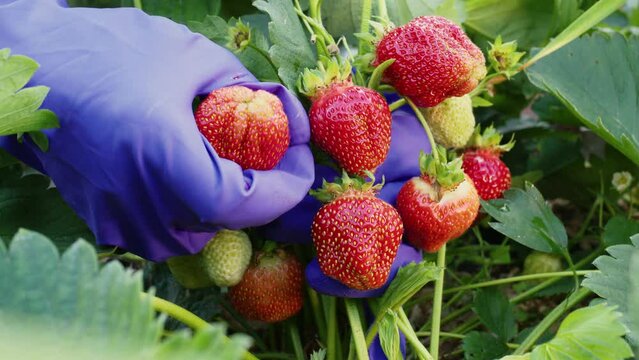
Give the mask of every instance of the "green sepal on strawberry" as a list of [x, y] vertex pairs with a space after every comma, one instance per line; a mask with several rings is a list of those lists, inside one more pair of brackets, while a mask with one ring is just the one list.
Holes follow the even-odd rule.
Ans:
[[465, 95], [461, 97], [452, 97], [448, 98], [436, 106], [428, 108], [422, 108], [421, 111], [424, 115], [426, 120], [432, 131], [436, 143], [447, 148], [460, 148], [467, 144], [471, 137], [475, 128], [475, 119], [473, 111], [472, 101], [470, 95]]
[[[352, 179], [345, 172], [343, 177], [333, 184], [325, 182], [322, 188], [310, 193], [326, 203], [315, 215], [312, 226], [312, 237], [321, 271], [327, 276], [339, 281], [348, 287], [359, 290], [369, 290], [381, 287], [387, 280], [404, 232], [400, 216], [395, 208], [375, 196], [382, 185], [374, 185], [374, 180]], [[370, 172], [368, 177], [374, 176]]]
[[252, 252], [251, 242], [244, 231], [220, 230], [205, 246], [201, 251], [193, 255], [177, 256], [166, 260], [169, 268], [177, 281], [186, 288], [192, 289], [209, 287], [214, 285], [225, 287], [236, 285], [241, 279], [248, 266]]
[[403, 221], [406, 232], [406, 238], [414, 246], [429, 252], [436, 252], [447, 242], [460, 236], [472, 225], [478, 213], [480, 204], [479, 197], [471, 179], [462, 172], [460, 157], [447, 161], [445, 149], [439, 147], [428, 155], [421, 153], [420, 158], [421, 176], [415, 177], [405, 183], [398, 194], [396, 207]]
[[478, 125], [462, 154], [464, 172], [472, 179], [482, 200], [489, 200], [502, 197], [504, 191], [510, 188], [511, 182], [511, 173], [509, 169], [501, 159], [502, 153], [511, 150], [515, 142], [511, 139], [507, 144], [500, 144], [503, 136], [492, 126], [487, 127], [482, 134], [480, 127]]
[[270, 323], [282, 321], [294, 315], [300, 311], [303, 301], [302, 291], [303, 287], [303, 271], [302, 266], [295, 255], [281, 248], [277, 248], [271, 243], [267, 243], [264, 249], [255, 253], [248, 268], [240, 282], [229, 290], [229, 297], [232, 305], [241, 315], [250, 320], [261, 321]]
[[351, 174], [362, 175], [367, 171], [373, 171], [384, 162], [390, 148], [391, 132], [391, 112], [384, 97], [372, 89], [354, 85], [351, 79], [351, 65], [346, 61], [325, 58], [318, 63], [318, 69], [306, 69], [298, 81], [299, 91], [309, 97], [312, 103], [309, 113], [312, 141], [335, 160], [341, 168]]

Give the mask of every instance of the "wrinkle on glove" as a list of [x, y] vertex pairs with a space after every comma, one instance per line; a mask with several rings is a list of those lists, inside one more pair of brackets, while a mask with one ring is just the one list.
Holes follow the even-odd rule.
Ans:
[[308, 264], [305, 270], [305, 275], [308, 283], [313, 289], [322, 294], [339, 297], [354, 298], [368, 298], [382, 296], [394, 278], [398, 270], [402, 267], [413, 262], [417, 263], [422, 261], [422, 256], [420, 252], [411, 246], [403, 243], [399, 247], [396, 258], [391, 266], [391, 270], [388, 278], [385, 284], [381, 288], [370, 290], [359, 290], [353, 289], [336, 280], [325, 275], [321, 270], [316, 257]]
[[[384, 163], [378, 168], [375, 174], [377, 182], [381, 182], [383, 176], [385, 180], [385, 185], [377, 196], [393, 206], [398, 193], [405, 182], [411, 178], [420, 174], [419, 163], [419, 155], [422, 150], [430, 154], [430, 147], [427, 135], [416, 117], [411, 111], [397, 110], [392, 115], [391, 144], [388, 156]], [[323, 204], [312, 196], [307, 195], [298, 205], [265, 227], [265, 233], [268, 238], [279, 242], [292, 243], [311, 243], [311, 225], [314, 217]], [[316, 165], [315, 172], [315, 180], [311, 188], [316, 189], [321, 187], [323, 178], [330, 182], [341, 176], [332, 168], [322, 165]]]
[[[103, 9], [65, 8], [62, 0], [0, 0], [0, 47], [10, 47], [13, 53], [33, 57], [41, 66], [28, 86], [43, 85], [52, 88], [43, 106], [58, 114], [61, 128], [45, 131], [50, 141], [50, 150], [44, 154], [25, 138], [25, 144], [18, 144], [14, 136], [0, 137], [0, 146], [27, 163], [49, 175], [57, 186], [62, 196], [87, 223], [96, 236], [98, 244], [118, 246], [151, 260], [160, 261], [172, 256], [198, 252], [220, 227], [236, 229], [268, 223], [293, 207], [306, 195], [314, 178], [313, 158], [308, 145], [310, 131], [306, 112], [296, 97], [279, 84], [259, 83], [230, 52], [166, 18], [149, 16], [134, 8]], [[206, 94], [215, 89], [238, 84], [272, 93], [279, 97], [289, 120], [291, 146], [275, 169], [268, 171], [243, 170], [233, 162], [219, 157], [197, 129], [192, 110], [192, 101], [196, 95]]]

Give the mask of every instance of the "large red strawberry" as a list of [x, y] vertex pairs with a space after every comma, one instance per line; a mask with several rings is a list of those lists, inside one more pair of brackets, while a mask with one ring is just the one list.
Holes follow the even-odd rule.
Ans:
[[397, 198], [397, 208], [405, 226], [408, 241], [416, 247], [429, 252], [436, 252], [447, 242], [460, 236], [471, 226], [478, 213], [480, 204], [479, 197], [471, 179], [462, 172], [461, 165], [461, 159], [457, 158], [449, 162], [446, 159], [444, 149], [440, 147], [431, 155], [420, 154], [420, 166], [422, 170], [422, 175], [411, 179], [401, 188]]
[[302, 280], [303, 272], [302, 265], [293, 254], [280, 248], [278, 249], [266, 249], [255, 254], [240, 283], [229, 289], [230, 300], [234, 308], [247, 319], [268, 322], [276, 322], [284, 320], [296, 314], [301, 309], [303, 300], [302, 291]]
[[345, 174], [337, 183], [324, 183], [323, 188], [312, 193], [320, 200], [326, 203], [315, 216], [312, 225], [312, 236], [320, 268], [324, 274], [341, 282], [349, 287], [360, 290], [378, 289], [387, 281], [391, 266], [396, 256], [403, 232], [403, 226], [398, 212], [389, 204], [375, 197], [375, 193], [380, 189], [382, 185], [373, 185], [373, 180], [367, 182], [358, 178], [352, 179]]
[[510, 188], [511, 182], [511, 174], [509, 169], [501, 159], [501, 154], [511, 149], [515, 145], [512, 140], [506, 144], [500, 145], [502, 137], [492, 126], [487, 127], [482, 135], [480, 132], [479, 125], [471, 137], [468, 147], [463, 154], [463, 171], [472, 179], [480, 197], [484, 200], [488, 200], [502, 197], [504, 191]]
[[352, 174], [363, 175], [365, 171], [373, 171], [385, 160], [390, 147], [391, 131], [391, 113], [385, 98], [372, 89], [353, 85], [350, 76], [351, 66], [346, 62], [339, 64], [332, 59], [325, 68], [321, 63], [319, 69], [311, 70], [306, 69], [300, 80], [300, 91], [310, 97], [312, 104], [309, 115], [312, 141], [336, 160], [343, 169]]
[[269, 170], [275, 167], [282, 158], [289, 145], [289, 133], [288, 120], [280, 100], [274, 95], [262, 90], [255, 91], [244, 86], [232, 86], [212, 91], [208, 96], [198, 107], [195, 113], [195, 119], [199, 130], [205, 137], [220, 157], [234, 161], [244, 169]]
[[485, 59], [480, 49], [470, 40], [459, 26], [446, 18], [435, 16], [421, 16], [404, 25], [393, 29], [386, 34], [377, 45], [374, 66], [390, 59], [396, 60], [385, 72], [383, 77], [396, 88], [399, 93], [408, 97], [420, 107], [433, 107], [450, 96], [461, 97], [474, 89], [486, 74]]

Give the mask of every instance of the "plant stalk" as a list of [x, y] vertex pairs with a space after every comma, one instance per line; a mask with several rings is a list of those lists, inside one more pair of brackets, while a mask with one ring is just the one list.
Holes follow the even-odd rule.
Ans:
[[294, 319], [289, 320], [288, 328], [291, 339], [293, 346], [296, 360], [305, 360], [305, 357], [302, 344], [300, 339], [298, 327]]
[[[362, 7], [360, 29], [360, 33], [364, 34], [369, 32], [369, 28], [370, 24], [369, 24], [372, 14], [372, 0], [362, 0]], [[360, 54], [364, 54], [368, 49], [368, 45], [366, 41], [361, 41], [360, 39], [358, 48]]]
[[446, 264], [445, 260], [446, 254], [446, 244], [444, 244], [437, 253], [437, 267], [440, 268], [440, 274], [436, 280], [435, 287], [433, 307], [430, 346], [430, 352], [434, 359], [438, 359], [441, 315], [443, 293], [444, 277]]
[[337, 336], [336, 301], [335, 297], [329, 296], [323, 297], [326, 308], [326, 314], [325, 312], [327, 327], [327, 339], [326, 341], [327, 349], [326, 360], [337, 360]]
[[357, 305], [356, 300], [347, 298], [345, 300], [346, 310], [351, 328], [353, 341], [354, 342], [357, 358], [363, 360], [368, 360], [369, 358], [365, 339], [358, 308]]

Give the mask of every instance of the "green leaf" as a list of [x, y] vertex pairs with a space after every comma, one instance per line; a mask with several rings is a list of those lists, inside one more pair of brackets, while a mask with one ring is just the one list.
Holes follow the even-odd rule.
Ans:
[[433, 262], [421, 262], [419, 263], [411, 263], [402, 267], [397, 274], [380, 300], [379, 304], [380, 308], [379, 312], [389, 309], [395, 309], [402, 305], [411, 298], [424, 286], [429, 282], [435, 280], [441, 270]]
[[[599, 273], [592, 273], [588, 274], [581, 284], [606, 300], [611, 305], [616, 306], [618, 311], [623, 315], [621, 321], [629, 327], [630, 316], [638, 310], [636, 309], [631, 309], [631, 301], [633, 301], [630, 290], [635, 280], [637, 273], [630, 272], [630, 261], [633, 254], [639, 253], [639, 233], [631, 238], [632, 244], [616, 245], [607, 248], [606, 250], [610, 256], [604, 255], [597, 258], [593, 263], [600, 271]], [[632, 333], [628, 335], [630, 340], [635, 346], [639, 346], [639, 333]]]
[[473, 331], [466, 336], [463, 341], [464, 359], [469, 360], [492, 360], [504, 355], [508, 352], [508, 348], [505, 343], [497, 338], [492, 334]]
[[639, 221], [633, 220], [621, 215], [616, 215], [607, 222], [604, 228], [603, 237], [603, 241], [606, 246], [609, 246], [621, 244], [630, 244], [629, 238], [633, 235], [639, 233]]
[[229, 40], [229, 26], [225, 20], [217, 16], [212, 16], [208, 15], [202, 22], [192, 21], [188, 22], [188, 26], [191, 31], [199, 33], [203, 35], [219, 45], [225, 46]]
[[590, 36], [585, 36], [571, 43], [543, 59], [526, 70], [529, 79], [536, 86], [553, 94], [590, 129], [637, 164], [639, 164], [639, 124], [636, 120], [637, 107], [636, 100], [639, 93], [639, 38], [634, 36], [629, 38], [616, 34], [596, 33]]
[[[559, 18], [554, 6], [556, 0], [511, 0], [507, 1], [495, 0], [468, 0], [466, 4], [467, 19], [463, 24], [470, 29], [492, 40], [500, 34], [504, 42], [516, 40], [519, 48], [526, 49], [545, 44], [556, 31], [561, 23], [565, 23], [565, 19]], [[576, 13], [577, 9], [570, 9]]]
[[23, 174], [21, 165], [16, 164], [8, 167], [0, 168], [0, 220], [0, 238], [10, 239], [19, 228], [28, 228], [42, 233], [50, 237], [59, 249], [64, 250], [74, 241], [78, 238], [84, 238], [93, 241], [93, 235], [86, 225], [69, 207], [64, 201], [56, 189], [49, 188], [51, 183], [49, 178], [38, 174], [28, 175]]
[[133, 273], [114, 260], [100, 269], [95, 250], [85, 241], [79, 240], [60, 257], [55, 247], [45, 236], [22, 229], [14, 238], [8, 251], [0, 244], [0, 289], [3, 295], [0, 299], [0, 351], [5, 358], [26, 359], [47, 358], [53, 354], [57, 357], [67, 359], [97, 358], [102, 359], [208, 359], [212, 358], [241, 359], [248, 344], [245, 336], [226, 338], [224, 326], [207, 327], [191, 337], [188, 331], [182, 331], [171, 334], [161, 343], [163, 317], [156, 317], [149, 296], [141, 296], [143, 290], [140, 272]]
[[517, 333], [517, 324], [514, 315], [514, 306], [509, 302], [507, 297], [497, 288], [487, 288], [478, 290], [475, 295], [473, 306], [473, 310], [479, 317], [482, 323], [491, 331], [498, 336], [502, 342], [506, 342], [514, 337]]
[[[628, 307], [632, 309], [628, 317], [627, 323], [629, 330], [629, 338], [634, 339], [639, 339], [639, 276], [636, 275], [639, 274], [639, 251], [634, 250], [630, 262], [630, 274], [635, 274], [631, 278], [629, 301]], [[634, 346], [635, 354], [639, 353], [639, 345], [635, 340]]]
[[562, 322], [555, 337], [550, 341], [534, 348], [531, 354], [531, 360], [580, 359], [621, 360], [632, 356], [632, 352], [629, 346], [623, 339], [625, 332], [624, 327], [619, 320], [620, 314], [615, 312], [613, 308], [602, 304], [579, 309], [569, 314]]
[[381, 346], [384, 353], [389, 360], [399, 360], [403, 358], [400, 348], [400, 339], [399, 330], [397, 324], [397, 317], [393, 315], [393, 311], [387, 311], [379, 323], [378, 332]]
[[567, 236], [566, 231], [562, 223], [552, 212], [537, 189], [531, 184], [526, 184], [525, 189], [510, 189], [504, 193], [504, 198], [488, 201], [482, 201], [482, 208], [498, 222], [489, 222], [490, 227], [523, 245], [538, 251], [547, 252], [562, 253], [561, 249], [566, 249], [567, 243]]
[[457, 0], [396, 0], [392, 1], [387, 1], [388, 12], [391, 19], [396, 25], [402, 25], [419, 16], [432, 15], [442, 16], [460, 24], [466, 19], [465, 5], [463, 1]]
[[[10, 49], [0, 49], [0, 136], [18, 134], [35, 131], [46, 128], [59, 127], [57, 117], [49, 110], [38, 110], [48, 93], [49, 88], [44, 86], [37, 86], [21, 89], [30, 79], [38, 67], [37, 63], [31, 59], [23, 56], [16, 55], [10, 56]], [[43, 140], [43, 136], [32, 135], [37, 145], [46, 149], [48, 145], [47, 141]]]
[[[363, 0], [341, 0], [339, 1], [323, 1], [322, 6], [322, 20], [326, 28], [334, 37], [338, 38], [342, 36], [346, 37], [349, 43], [356, 40], [353, 34], [359, 31], [360, 27]], [[349, 44], [354, 46], [357, 44]]]
[[264, 12], [268, 13], [271, 19], [269, 26], [269, 34], [272, 45], [269, 51], [272, 61], [278, 68], [278, 74], [288, 89], [295, 92], [297, 90], [296, 83], [299, 76], [305, 68], [314, 68], [316, 59], [309, 38], [304, 30], [298, 17], [294, 10], [291, 0], [258, 0], [253, 3], [255, 7]]

